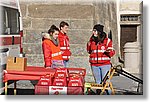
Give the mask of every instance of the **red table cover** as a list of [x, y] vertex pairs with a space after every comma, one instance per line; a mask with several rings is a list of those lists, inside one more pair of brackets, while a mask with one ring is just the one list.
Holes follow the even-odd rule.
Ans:
[[3, 82], [5, 82], [9, 80], [39, 80], [41, 76], [49, 74], [47, 75], [50, 75], [51, 73], [52, 77], [55, 73], [55, 69], [45, 68], [43, 67], [29, 66], [24, 70], [26, 71], [20, 71], [8, 70], [4, 70], [4, 73]]
[[[28, 67], [24, 70], [26, 71], [20, 71], [8, 70], [4, 70], [3, 81], [4, 82], [8, 81], [9, 80], [38, 80], [41, 78], [39, 77], [45, 75], [49, 74], [47, 75], [52, 75], [52, 77], [55, 73], [56, 69], [47, 68], [34, 66], [26, 66]], [[83, 76], [87, 75], [86, 74], [86, 69], [84, 68], [67, 68], [69, 73], [79, 74]]]

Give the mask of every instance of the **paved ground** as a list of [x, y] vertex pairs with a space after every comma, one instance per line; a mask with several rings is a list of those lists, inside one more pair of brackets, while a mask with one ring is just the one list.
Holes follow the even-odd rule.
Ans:
[[115, 76], [112, 78], [112, 82], [114, 87], [117, 91], [117, 93], [128, 94], [133, 94], [133, 95], [137, 94], [138, 96], [138, 94], [142, 95], [143, 93], [143, 86], [137, 82], [134, 81], [126, 77], [119, 75], [121, 76]]

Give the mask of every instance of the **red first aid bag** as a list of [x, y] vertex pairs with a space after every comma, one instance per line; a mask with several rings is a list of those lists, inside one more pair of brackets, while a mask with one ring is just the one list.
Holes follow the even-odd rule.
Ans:
[[68, 77], [68, 73], [67, 68], [56, 68], [55, 76], [53, 77]]
[[38, 85], [42, 85], [40, 86], [44, 85], [42, 86], [48, 86], [52, 85], [52, 77], [49, 75], [45, 75], [47, 76], [41, 76], [39, 82], [38, 80]]
[[66, 77], [55, 77], [53, 82], [53, 86], [67, 86], [67, 81]]
[[69, 77], [68, 87], [71, 86], [83, 86], [82, 77], [78, 76], [80, 75], [77, 75]]

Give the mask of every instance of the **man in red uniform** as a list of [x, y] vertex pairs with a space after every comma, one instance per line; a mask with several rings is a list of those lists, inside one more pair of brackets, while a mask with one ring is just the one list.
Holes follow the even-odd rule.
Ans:
[[58, 38], [60, 43], [60, 48], [62, 52], [63, 62], [64, 60], [64, 66], [67, 67], [68, 67], [68, 62], [70, 58], [71, 54], [69, 42], [69, 36], [68, 38], [67, 33], [69, 28], [69, 24], [66, 22], [62, 21], [60, 24], [60, 30]]

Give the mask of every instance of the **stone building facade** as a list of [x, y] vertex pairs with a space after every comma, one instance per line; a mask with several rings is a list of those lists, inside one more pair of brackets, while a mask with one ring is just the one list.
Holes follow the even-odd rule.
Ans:
[[[118, 63], [118, 56], [121, 56], [124, 60], [124, 47], [127, 42], [138, 42], [138, 50], [142, 48], [142, 5], [141, 1], [133, 0], [132, 2], [129, 0], [128, 1], [124, 0], [116, 1], [118, 0], [20, 0], [22, 16], [23, 16], [23, 31], [24, 29], [23, 44], [24, 51], [28, 60], [28, 65], [44, 66], [44, 62], [41, 43], [42, 43], [41, 38], [41, 32], [46, 32], [52, 24], [59, 26], [60, 21], [65, 21], [69, 23], [69, 31], [68, 35], [70, 39], [71, 50], [72, 54], [69, 65], [69, 67], [82, 67], [87, 69], [87, 75], [92, 75], [90, 67], [88, 60], [88, 54], [86, 51], [86, 44], [90, 37], [92, 33], [92, 29], [95, 24], [99, 23], [104, 25], [104, 31], [108, 34], [111, 29], [113, 37], [113, 45], [116, 51], [116, 55], [113, 57], [112, 61], [113, 65]], [[131, 41], [128, 41], [123, 30], [128, 31], [125, 33], [129, 33], [135, 32], [131, 36]], [[134, 68], [131, 70], [127, 70], [134, 73]], [[142, 60], [139, 56], [139, 60], [136, 62], [140, 62]], [[127, 63], [132, 61], [128, 59]], [[142, 63], [139, 63], [139, 66], [142, 66]], [[140, 73], [137, 70], [135, 73]], [[141, 51], [139, 55], [141, 56]]]
[[82, 67], [87, 69], [87, 76], [90, 78], [91, 74], [92, 75], [90, 67], [88, 60], [88, 54], [86, 51], [86, 44], [90, 37], [92, 33], [92, 29], [94, 25], [95, 24], [99, 23], [104, 25], [104, 31], [108, 34], [110, 30], [112, 31], [113, 39], [113, 45], [116, 50], [116, 54], [113, 58], [112, 60], [113, 64], [119, 63], [118, 62], [118, 58], [120, 49], [119, 44], [120, 41], [118, 35], [120, 31], [119, 24], [119, 6], [120, 4], [115, 0], [89, 0], [85, 1], [79, 0], [20, 0], [21, 8], [23, 19], [23, 30], [24, 28], [23, 45], [24, 51], [26, 54], [27, 59], [28, 57], [28, 65], [43, 66], [44, 66], [44, 62], [41, 43], [41, 32], [47, 32], [47, 31], [52, 24], [55, 24], [57, 27], [61, 21], [65, 21], [69, 23], [69, 31], [68, 35], [70, 39], [71, 50], [72, 54], [69, 64], [69, 67], [76, 67], [74, 68]]
[[142, 74], [143, 71], [141, 70], [143, 69], [142, 64], [143, 66], [142, 57], [142, 52], [143, 40], [142, 42], [143, 36], [143, 20], [142, 22], [143, 16], [143, 4], [142, 0], [134, 0], [129, 2], [129, 0], [119, 0], [121, 1], [119, 9], [120, 18], [119, 25], [121, 25], [117, 28], [120, 30], [120, 33], [118, 33], [120, 38], [120, 48], [121, 54], [125, 61], [124, 66], [126, 71], [133, 73], [137, 73]]

